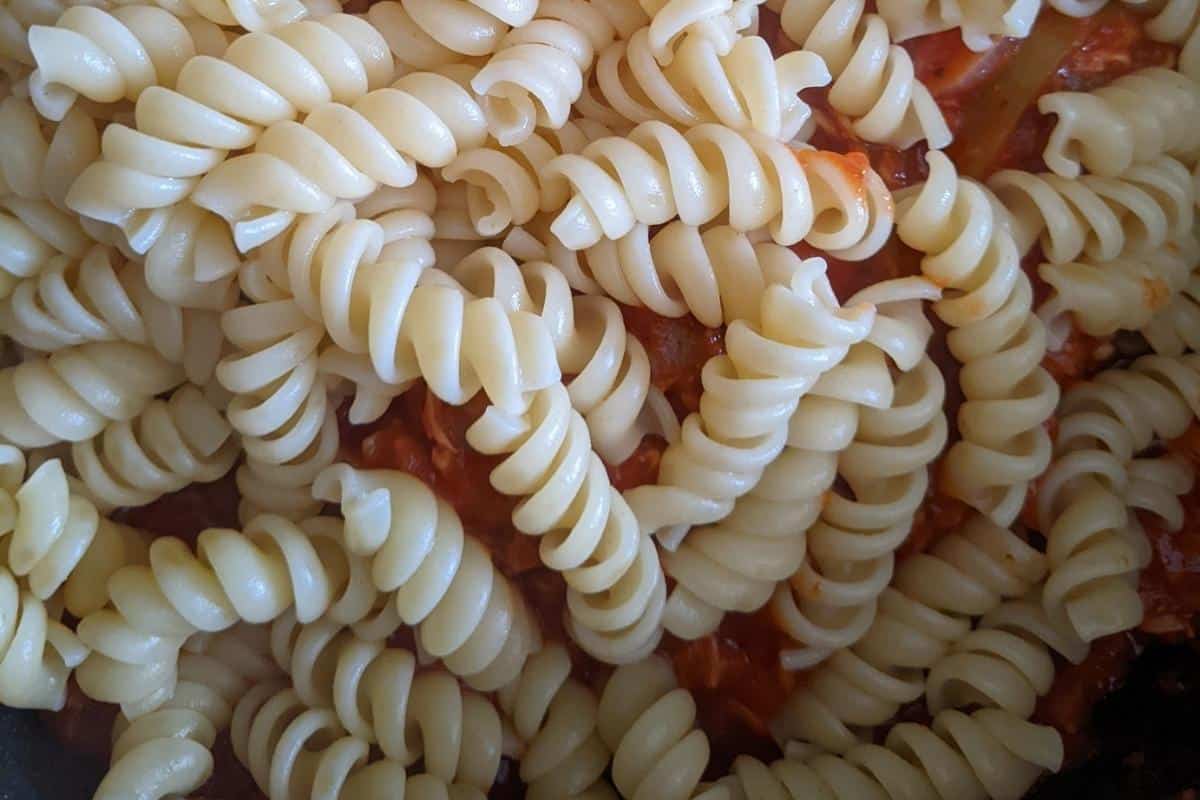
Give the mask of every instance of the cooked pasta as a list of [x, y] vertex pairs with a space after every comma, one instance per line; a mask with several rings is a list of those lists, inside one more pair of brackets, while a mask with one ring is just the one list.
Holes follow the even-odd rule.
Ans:
[[17, 283], [9, 297], [0, 302], [0, 331], [26, 347], [48, 353], [93, 341], [124, 341], [153, 347], [168, 362], [182, 366], [189, 381], [201, 385], [211, 380], [224, 343], [216, 312], [182, 309], [157, 298], [145, 284], [140, 263], [127, 262], [114, 269], [114, 254], [107, 248], [96, 244], [78, 262], [59, 256], [35, 276]]
[[928, 551], [911, 556], [900, 565], [889, 587], [880, 595], [877, 613], [865, 636], [851, 648], [838, 651], [810, 675], [806, 685], [794, 692], [771, 725], [778, 741], [799, 740], [835, 753], [845, 753], [859, 741], [855, 729], [880, 725], [890, 719], [903, 704], [919, 699], [925, 689], [924, 673], [944, 657], [952, 645], [970, 632], [972, 619], [987, 614], [1007, 599], [1024, 597], [1042, 581], [1047, 571], [1046, 557], [1016, 535], [976, 515], [958, 531], [938, 541]]
[[[80, 223], [72, 214], [64, 214], [65, 198], [71, 184], [87, 165], [99, 157], [100, 140], [94, 120], [83, 109], [73, 108], [56, 124], [43, 122], [29, 99], [11, 96], [0, 101], [0, 131], [7, 146], [0, 156], [0, 195], [16, 195], [3, 198], [2, 204], [62, 252], [81, 256]], [[49, 201], [54, 208], [48, 208], [44, 202], [18, 202], [17, 198], [26, 201]]]
[[1046, 260], [1054, 264], [1072, 261], [1082, 254], [1099, 261], [1111, 261], [1123, 253], [1158, 249], [1168, 241], [1190, 235], [1194, 220], [1195, 187], [1185, 166], [1166, 155], [1152, 161], [1134, 165], [1114, 178], [1087, 174], [1073, 180], [1047, 173], [1038, 175], [1010, 169], [995, 173], [988, 182], [1013, 217], [1011, 227], [1020, 254], [1026, 253], [1036, 243], [1040, 243]]
[[224, 160], [230, 151], [251, 147], [266, 126], [293, 119], [329, 102], [350, 103], [393, 80], [395, 66], [381, 34], [363, 20], [341, 13], [315, 20], [301, 20], [269, 32], [248, 33], [234, 40], [220, 59], [198, 54], [183, 64], [173, 87], [149, 86], [137, 99], [134, 127], [114, 123], [105, 130], [101, 159], [88, 166], [71, 187], [66, 203], [78, 214], [119, 226], [137, 252], [145, 252], [163, 235], [171, 207], [186, 198], [200, 178]]
[[486, 56], [496, 51], [509, 30], [527, 25], [534, 17], [539, 5], [538, 0], [509, 0], [499, 3], [488, 0], [385, 0], [371, 5], [365, 17], [384, 37], [398, 61], [415, 69], [433, 69], [462, 61], [466, 57]]
[[1045, 326], [1031, 311], [1032, 286], [1021, 269], [1019, 252], [1007, 225], [1007, 216], [987, 187], [957, 176], [953, 164], [942, 153], [929, 153], [930, 177], [925, 183], [901, 193], [897, 205], [898, 233], [904, 243], [924, 254], [920, 267], [926, 278], [951, 290], [933, 309], [952, 329], [947, 338], [950, 351], [963, 366], [959, 378], [965, 400], [959, 411], [958, 425], [963, 438], [948, 451], [945, 472], [948, 491], [1005, 526], [1012, 524], [1023, 505], [1028, 483], [1044, 471], [1050, 460], [1050, 438], [1042, 424], [1053, 414], [1060, 391], [1040, 362], [1046, 350]]
[[203, 645], [203, 652], [184, 652], [179, 661], [179, 679], [171, 699], [155, 711], [132, 720], [120, 715], [114, 725], [112, 752], [109, 769], [95, 793], [96, 800], [114, 800], [132, 797], [160, 797], [193, 792], [206, 782], [213, 770], [212, 746], [217, 735], [228, 728], [232, 720], [235, 704], [257, 683], [275, 678], [278, 674], [273, 664], [258, 649], [261, 645], [247, 628], [240, 626], [215, 637]]
[[822, 259], [791, 259], [786, 272], [765, 289], [755, 317], [730, 323], [725, 333], [726, 354], [709, 359], [702, 374], [704, 388], [699, 411], [685, 418], [679, 441], [671, 443], [661, 460], [657, 484], [635, 488], [626, 494], [643, 531], [659, 531], [665, 542], [676, 543], [691, 526], [721, 520], [733, 510], [735, 501], [758, 485], [766, 468], [784, 450], [790, 420], [802, 399], [820, 378], [845, 358], [851, 346], [869, 336], [875, 317], [875, 307], [867, 302], [843, 307], [834, 298]]
[[1092, 92], [1055, 91], [1038, 98], [1038, 109], [1044, 114], [1055, 114], [1057, 118], [1043, 154], [1047, 167], [1057, 175], [1068, 178], [1078, 177], [1084, 168], [1090, 173], [1110, 177], [1118, 176], [1135, 163], [1151, 162], [1165, 153], [1191, 163], [1200, 151], [1200, 133], [1189, 123], [1200, 111], [1200, 83], [1172, 70], [1159, 67], [1148, 67], [1124, 76]]
[[1041, 9], [1041, 3], [1027, 0], [1013, 0], [1009, 2], [983, 2], [979, 0], [950, 0], [946, 2], [928, 3], [923, 0], [884, 0], [879, 6], [879, 14], [888, 24], [894, 40], [898, 42], [946, 30], [959, 29], [963, 43], [972, 51], [984, 52], [991, 48], [1000, 37], [1027, 38]]
[[1156, 15], [1145, 23], [1145, 31], [1153, 40], [1173, 44], [1181, 47], [1178, 59], [1178, 71], [1194, 80], [1200, 80], [1200, 35], [1196, 35], [1200, 27], [1200, 6], [1193, 0], [1167, 0], [1153, 5], [1157, 11]]
[[596, 88], [579, 107], [584, 116], [601, 122], [633, 124], [656, 120], [687, 127], [706, 122], [720, 123], [737, 130], [752, 131], [786, 142], [803, 136], [812, 111], [797, 94], [804, 89], [826, 85], [831, 79], [822, 59], [812, 52], [794, 51], [775, 59], [766, 41], [758, 36], [738, 36], [726, 47], [702, 34], [687, 34], [674, 49], [669, 67], [664, 68], [652, 53], [653, 24], [605, 48], [597, 57], [594, 76]]
[[601, 777], [612, 755], [597, 732], [597, 697], [587, 686], [571, 677], [571, 658], [562, 645], [549, 645], [530, 657], [520, 675], [501, 689], [498, 696], [498, 703], [512, 725], [520, 746], [520, 777], [528, 786], [527, 796], [531, 799], [561, 797], [586, 797], [596, 800], [613, 796]]
[[135, 420], [111, 423], [96, 439], [72, 444], [71, 462], [93, 498], [109, 507], [145, 505], [193, 482], [213, 482], [231, 469], [240, 452], [240, 444], [221, 412], [211, 404], [195, 386], [187, 384], [174, 392], [168, 400], [153, 400]]
[[271, 650], [277, 664], [289, 675], [299, 700], [311, 708], [333, 709], [339, 722], [352, 736], [380, 749], [385, 757], [408, 767], [422, 759], [425, 772], [447, 782], [457, 782], [486, 791], [491, 787], [499, 767], [502, 735], [500, 718], [489, 699], [462, 688], [454, 677], [442, 671], [417, 671], [417, 658], [408, 650], [360, 638], [338, 623], [325, 619], [298, 626], [293, 616], [283, 616], [271, 626]]
[[802, 0], [780, 0], [781, 28], [799, 47], [823, 57], [833, 80], [828, 99], [832, 107], [852, 120], [854, 132], [865, 140], [907, 147], [923, 139], [932, 148], [944, 148], [950, 143], [952, 136], [941, 111], [927, 88], [916, 76], [911, 57], [903, 48], [893, 44], [885, 18], [872, 14], [864, 16], [865, 0], [823, 0], [813, 3]]
[[43, 602], [22, 586], [7, 568], [0, 566], [0, 702], [10, 707], [61, 710], [66, 702], [67, 682], [72, 670], [87, 656], [87, 650], [73, 633], [53, 616]]
[[98, 435], [109, 422], [130, 420], [142, 411], [156, 395], [182, 383], [182, 370], [166, 361], [148, 347], [120, 342], [95, 342], [64, 349], [45, 357], [30, 358], [15, 366], [0, 370], [0, 439], [24, 448], [39, 447], [63, 441], [72, 442], [84, 441]]
[[247, 31], [272, 30], [310, 15], [310, 5], [315, 8], [318, 4], [296, 0], [277, 0], [270, 2], [263, 0], [152, 0], [155, 4], [184, 19], [194, 16], [198, 16], [224, 27], [239, 27]]
[[257, 516], [243, 531], [211, 528], [200, 533], [194, 548], [174, 537], [157, 537], [149, 548], [149, 566], [133, 565], [116, 570], [107, 584], [112, 606], [92, 613], [79, 622], [78, 636], [93, 652], [75, 673], [81, 689], [95, 699], [119, 704], [130, 718], [153, 710], [171, 698], [176, 686], [178, 652], [187, 638], [198, 632], [221, 632], [241, 621], [267, 623], [293, 607], [300, 621], [309, 622], [323, 615], [349, 624], [367, 617], [377, 605], [377, 593], [370, 581], [368, 564], [345, 550], [340, 522], [329, 518], [312, 518], [299, 525], [272, 515]]
[[1181, 289], [1163, 309], [1140, 330], [1153, 351], [1161, 355], [1172, 356], [1182, 355], [1186, 350], [1196, 350], [1200, 345], [1200, 277], [1194, 270]]
[[146, 88], [157, 85], [171, 88], [187, 60], [198, 54], [221, 57], [227, 44], [224, 33], [211, 22], [201, 19], [181, 19], [154, 5], [123, 5], [110, 12], [84, 5], [68, 8], [52, 26], [34, 25], [29, 29], [28, 40], [36, 68], [29, 78], [30, 97], [40, 113], [51, 120], [62, 120], [79, 95], [100, 103], [114, 103], [121, 100], [135, 101]]
[[199, 181], [191, 197], [197, 205], [221, 215], [233, 228], [235, 241], [243, 252], [261, 244], [288, 228], [296, 214], [314, 214], [329, 210], [339, 200], [361, 200], [380, 186], [404, 187], [416, 181], [416, 165], [439, 167], [452, 163], [460, 151], [482, 146], [487, 132], [482, 110], [474, 98], [451, 78], [435, 73], [409, 73], [388, 88], [367, 93], [351, 104], [327, 103], [311, 109], [302, 124], [288, 119], [268, 126], [258, 138], [253, 152], [223, 161]]
[[544, 178], [547, 192], [570, 187], [571, 197], [550, 228], [569, 249], [585, 249], [603, 238], [620, 239], [638, 223], [657, 225], [677, 217], [688, 225], [703, 225], [727, 211], [732, 228], [744, 232], [767, 226], [774, 241], [788, 246], [802, 240], [841, 259], [858, 260], [878, 251], [888, 236], [892, 221], [890, 194], [878, 174], [860, 159], [807, 149], [796, 151], [756, 133], [744, 134], [716, 124], [700, 124], [681, 133], [662, 122], [645, 122], [623, 138], [612, 137], [595, 140], [580, 153], [559, 156], [547, 166]]
[[346, 521], [346, 545], [353, 554], [370, 560], [372, 581], [380, 592], [392, 594], [402, 622], [416, 627], [420, 646], [479, 691], [493, 691], [514, 678], [530, 652], [539, 646], [538, 629], [521, 595], [493, 565], [489, 554], [476, 538], [466, 535], [457, 514], [418, 480], [402, 472], [388, 470], [364, 471], [339, 463], [322, 472], [313, 490], [318, 498], [340, 504]]

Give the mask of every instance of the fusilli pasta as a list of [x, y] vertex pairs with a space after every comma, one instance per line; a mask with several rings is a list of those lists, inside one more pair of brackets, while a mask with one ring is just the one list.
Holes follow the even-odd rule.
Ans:
[[60, 710], [65, 704], [68, 679], [72, 670], [87, 656], [87, 650], [67, 627], [53, 617], [41, 600], [20, 585], [8, 569], [0, 565], [0, 702], [12, 707]]
[[538, 0], [508, 0], [498, 3], [491, 0], [386, 0], [371, 5], [365, 17], [384, 37], [398, 61], [417, 69], [435, 69], [462, 61], [464, 57], [486, 56], [496, 51], [511, 28], [519, 28], [530, 23], [538, 8]]

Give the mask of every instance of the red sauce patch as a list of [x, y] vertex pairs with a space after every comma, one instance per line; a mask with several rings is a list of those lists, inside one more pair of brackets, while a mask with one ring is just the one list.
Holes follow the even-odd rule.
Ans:
[[[970, 513], [970, 508], [962, 501], [943, 493], [938, 487], [938, 482], [934, 481], [915, 517], [911, 532], [897, 552], [897, 560], [902, 560], [912, 555], [926, 551], [941, 538], [958, 530], [966, 521]], [[930, 469], [935, 476], [940, 470], [940, 462], [936, 462]]]
[[617, 490], [623, 492], [638, 486], [653, 484], [657, 481], [661, 457], [667, 446], [666, 441], [658, 436], [646, 436], [639, 444], [636, 450], [624, 461], [619, 464], [606, 466], [611, 483]]
[[697, 410], [702, 389], [700, 375], [703, 365], [712, 357], [724, 352], [724, 328], [707, 328], [689, 315], [678, 318], [665, 318], [643, 308], [622, 306], [622, 313], [629, 332], [636, 337], [646, 350], [650, 361], [652, 384], [665, 393], [680, 417]]
[[176, 536], [194, 544], [196, 537], [206, 528], [215, 527], [240, 528], [237, 512], [239, 498], [234, 477], [234, 469], [216, 482], [192, 484], [179, 491], [166, 495], [146, 506], [120, 509], [112, 515], [113, 519], [160, 536]]

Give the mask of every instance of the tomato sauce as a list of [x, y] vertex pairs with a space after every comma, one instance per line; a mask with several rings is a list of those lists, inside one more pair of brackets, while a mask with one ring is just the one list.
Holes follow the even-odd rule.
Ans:
[[115, 520], [160, 536], [176, 536], [193, 544], [201, 531], [210, 527], [240, 528], [237, 511], [239, 498], [234, 477], [236, 468], [220, 479], [211, 483], [195, 483], [145, 506], [120, 509], [111, 516]]

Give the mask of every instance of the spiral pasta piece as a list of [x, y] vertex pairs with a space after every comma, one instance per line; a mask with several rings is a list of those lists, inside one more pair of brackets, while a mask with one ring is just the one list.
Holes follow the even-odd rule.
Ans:
[[613, 798], [613, 794], [601, 778], [610, 758], [610, 751], [598, 734], [598, 701], [591, 689], [571, 676], [571, 660], [565, 648], [558, 644], [552, 644], [532, 655], [518, 676], [499, 691], [498, 704], [511, 723], [520, 742], [520, 777], [527, 787], [527, 796], [532, 800], [564, 797]]
[[544, 185], [542, 179], [550, 163], [561, 154], [579, 153], [592, 141], [612, 134], [608, 128], [591, 120], [569, 121], [556, 131], [539, 130], [512, 147], [484, 146], [464, 153], [442, 169], [441, 178], [452, 183], [461, 183], [465, 188], [466, 211], [477, 234], [483, 237], [499, 237], [513, 225], [522, 225], [532, 220], [537, 213], [557, 210], [569, 201], [568, 187]]
[[650, 38], [655, 58], [663, 65], [670, 64], [676, 52], [676, 46], [685, 36], [697, 36], [710, 40], [721, 54], [727, 53], [741, 37], [745, 30], [753, 28], [758, 20], [758, 7], [764, 0], [719, 0], [712, 2], [705, 0], [638, 0], [638, 4], [650, 20]]
[[65, 201], [75, 213], [120, 227], [137, 253], [147, 252], [164, 234], [174, 207], [191, 193], [199, 179], [223, 161], [230, 151], [251, 148], [266, 127], [294, 119], [328, 103], [351, 103], [392, 81], [395, 67], [382, 36], [365, 21], [346, 14], [333, 14], [317, 20], [301, 20], [268, 32], [247, 33], [230, 43], [221, 59], [199, 54], [182, 65], [173, 88], [150, 86], [137, 99], [134, 127], [115, 123], [105, 128], [101, 159], [89, 165], [72, 185]]
[[727, 44], [700, 34], [687, 34], [675, 48], [669, 66], [664, 68], [653, 54], [654, 24], [606, 47], [597, 58], [594, 74], [595, 87], [578, 106], [584, 117], [623, 127], [656, 119], [686, 128], [706, 122], [718, 123], [740, 131], [753, 131], [786, 142], [803, 137], [812, 111], [798, 95], [802, 90], [828, 84], [830, 77], [822, 58], [812, 52], [794, 51], [775, 59], [767, 42], [761, 36], [739, 36]]
[[864, 140], [906, 148], [924, 139], [933, 149], [945, 148], [950, 142], [952, 135], [939, 108], [925, 85], [916, 77], [912, 59], [904, 49], [892, 43], [888, 22], [876, 14], [865, 15], [865, 0], [824, 0], [814, 3], [803, 0], [785, 0], [778, 4], [782, 29], [794, 43], [822, 57], [833, 79], [828, 99], [833, 108], [851, 119], [854, 132]]
[[677, 217], [687, 225], [702, 225], [728, 211], [730, 226], [745, 233], [766, 226], [775, 242], [789, 246], [802, 240], [841, 259], [858, 260], [878, 251], [891, 231], [892, 211], [889, 193], [878, 174], [861, 158], [808, 149], [795, 150], [754, 132], [744, 133], [716, 124], [701, 124], [682, 133], [659, 121], [638, 124], [627, 137], [596, 139], [580, 153], [560, 156], [545, 167], [543, 191], [557, 192], [569, 187], [569, 200], [551, 224], [551, 230], [568, 248], [578, 250], [595, 245], [601, 238], [620, 239], [637, 224], [658, 225]]
[[82, 4], [67, 9], [53, 26], [35, 25], [29, 29], [28, 42], [36, 67], [29, 77], [30, 96], [39, 113], [54, 121], [62, 120], [79, 95], [100, 103], [114, 103], [121, 100], [136, 101], [142, 92], [150, 86], [173, 86], [185, 62], [199, 53], [220, 58], [227, 42], [224, 33], [212, 22], [202, 19], [179, 19], [167, 11], [152, 5], [123, 5], [110, 12]]
[[772, 798], [800, 800], [807, 797], [852, 798], [963, 798], [967, 800], [1016, 800], [1024, 795], [1045, 771], [1056, 772], [1063, 766], [1064, 750], [1061, 736], [1053, 727], [1034, 724], [999, 709], [983, 708], [968, 714], [952, 709], [938, 714], [929, 726], [905, 721], [893, 727], [883, 744], [858, 744], [841, 756], [809, 752], [802, 747], [770, 766], [744, 755], [735, 760], [732, 773], [715, 784], [737, 800]]
[[1163, 309], [1142, 328], [1141, 332], [1155, 353], [1167, 356], [1180, 356], [1186, 351], [1200, 349], [1200, 275], [1194, 270], [1181, 289]]
[[613, 754], [612, 781], [622, 797], [632, 800], [684, 800], [692, 796], [708, 763], [709, 743], [705, 733], [696, 727], [696, 704], [690, 692], [679, 688], [670, 664], [660, 656], [651, 656], [641, 661], [619, 668], [609, 679], [600, 697], [596, 714], [598, 735]]
[[216, 213], [232, 226], [236, 243], [243, 253], [286, 230], [297, 215], [327, 212], [339, 200], [361, 200], [380, 186], [405, 187], [417, 180], [416, 165], [439, 167], [452, 163], [461, 151], [481, 146], [486, 139], [486, 120], [476, 100], [452, 78], [435, 73], [410, 73], [388, 88], [367, 93], [351, 104], [328, 103], [312, 108], [302, 124], [289, 119], [271, 124], [258, 138], [253, 152], [226, 160], [203, 177], [196, 186], [191, 198], [198, 206]]
[[72, 445], [72, 463], [89, 492], [99, 502], [109, 507], [146, 505], [164, 495], [196, 482], [212, 482], [231, 470], [241, 448], [227, 421], [196, 387], [189, 384], [174, 392], [168, 400], [153, 400], [135, 420], [110, 424], [98, 438]]
[[1051, 443], [1043, 424], [1052, 415], [1060, 393], [1057, 385], [1040, 363], [1046, 351], [1046, 330], [1040, 319], [1031, 313], [1032, 286], [1021, 269], [1019, 250], [1006, 224], [1007, 218], [995, 197], [984, 186], [957, 176], [953, 163], [940, 152], [929, 153], [930, 179], [900, 194], [897, 207], [899, 238], [923, 254], [921, 273], [949, 292], [933, 309], [952, 329], [947, 338], [950, 351], [963, 366], [959, 378], [965, 399], [957, 418], [962, 438], [948, 452], [945, 471], [947, 491], [1007, 527], [1015, 520], [1024, 502], [1027, 484], [1045, 470], [1051, 458]]
[[[155, 4], [182, 19], [198, 16], [224, 27], [239, 27], [247, 31], [267, 31], [303, 19], [312, 13], [308, 5], [300, 0], [286, 0], [271, 2], [260, 0], [151, 0]], [[313, 3], [315, 9], [319, 4]]]
[[213, 767], [212, 746], [216, 736], [231, 725], [235, 703], [255, 684], [278, 676], [277, 668], [256, 647], [262, 645], [249, 629], [238, 626], [213, 638], [202, 646], [203, 652], [184, 652], [179, 661], [179, 680], [172, 697], [157, 710], [135, 719], [119, 716], [114, 726], [112, 752], [109, 769], [94, 796], [99, 800], [135, 797], [153, 798], [187, 794], [200, 788], [210, 777]]
[[1044, 94], [1038, 100], [1039, 112], [1058, 116], [1043, 154], [1044, 162], [1055, 174], [1067, 178], [1077, 178], [1083, 169], [1101, 176], [1116, 177], [1135, 163], [1151, 162], [1165, 153], [1191, 164], [1200, 149], [1200, 132], [1187, 123], [1200, 111], [1200, 83], [1173, 70], [1159, 67], [1147, 67], [1121, 77], [1092, 92], [1061, 91]]
[[72, 108], [57, 124], [43, 120], [28, 98], [9, 96], [0, 101], [0, 132], [6, 145], [0, 157], [0, 195], [6, 195], [0, 203], [63, 253], [79, 257], [88, 242], [80, 229], [80, 221], [72, 214], [64, 212], [66, 195], [73, 181], [100, 153], [100, 140], [95, 121], [82, 109]]
[[[1008, 0], [996, 3], [979, 2], [971, 0], [930, 3], [923, 0], [884, 0], [879, 6], [879, 14], [888, 24], [894, 41], [898, 42], [947, 30], [959, 29], [963, 43], [974, 52], [987, 52], [1001, 37], [1024, 38], [1028, 37], [1041, 9], [1041, 3], [1027, 0]], [[1067, 4], [1076, 4], [1078, 0], [1068, 0]], [[1083, 0], [1095, 4], [1097, 0]]]
[[7, 568], [0, 566], [0, 702], [15, 708], [61, 710], [65, 704], [68, 679], [72, 670], [87, 656], [87, 650], [70, 630], [60, 622], [32, 592], [18, 584], [17, 580]]
[[1145, 32], [1151, 40], [1178, 45], [1180, 49], [1177, 66], [1178, 71], [1194, 80], [1200, 81], [1200, 37], [1197, 33], [1200, 28], [1200, 5], [1194, 0], [1167, 0], [1151, 4], [1157, 14], [1144, 23]]
[[183, 382], [182, 370], [166, 361], [151, 349], [140, 345], [114, 342], [95, 342], [65, 349], [45, 357], [28, 359], [15, 366], [0, 370], [0, 438], [24, 448], [41, 447], [63, 441], [74, 442], [87, 440], [99, 434], [109, 422], [130, 420], [143, 410], [154, 396]]
[[[1072, 627], [1084, 641], [1135, 627], [1142, 619], [1142, 603], [1136, 587], [1136, 575], [1152, 555], [1136, 517], [1128, 512], [1127, 495], [1135, 508], [1146, 505], [1170, 518], [1172, 501], [1143, 481], [1156, 479], [1152, 463], [1136, 466], [1134, 456], [1158, 438], [1170, 440], [1183, 434], [1200, 408], [1195, 399], [1200, 388], [1200, 374], [1193, 356], [1174, 358], [1151, 355], [1137, 360], [1130, 368], [1109, 370], [1067, 392], [1059, 407], [1060, 431], [1055, 444], [1055, 459], [1040, 486], [1037, 508], [1039, 524], [1046, 536], [1051, 572], [1041, 599], [1055, 625]], [[1131, 470], [1138, 483], [1130, 490]]]
[[371, 5], [365, 16], [371, 25], [380, 31], [398, 61], [418, 70], [432, 70], [463, 61], [465, 56], [472, 57], [486, 56], [497, 51], [509, 29], [525, 27], [532, 21], [539, 6], [538, 0], [385, 0]]
[[107, 581], [111, 606], [88, 615], [79, 624], [78, 635], [93, 651], [76, 673], [81, 688], [94, 699], [121, 704], [127, 716], [134, 717], [153, 710], [170, 698], [177, 682], [177, 658], [184, 641], [197, 632], [222, 632], [239, 622], [268, 623], [292, 608], [300, 622], [310, 622], [324, 614], [348, 625], [374, 614], [379, 597], [370, 579], [368, 563], [345, 550], [341, 522], [328, 518], [312, 518], [298, 525], [275, 515], [261, 515], [250, 522], [243, 531], [213, 528], [201, 532], [194, 548], [174, 537], [156, 538], [149, 547], [149, 564], [122, 567]]
[[927, 551], [910, 556], [899, 565], [890, 586], [880, 594], [875, 618], [866, 634], [851, 648], [839, 650], [810, 674], [807, 684], [793, 693], [771, 724], [777, 741], [799, 740], [833, 753], [845, 753], [859, 741], [856, 729], [881, 725], [893, 717], [902, 705], [921, 698], [925, 687], [924, 672], [934, 666], [954, 644], [970, 632], [972, 619], [990, 612], [1004, 600], [1027, 596], [1046, 576], [1047, 558], [1011, 532], [975, 515], [960, 530], [940, 540]]
[[346, 543], [351, 552], [370, 560], [373, 583], [380, 592], [395, 593], [395, 604], [403, 623], [417, 627], [418, 638], [424, 651], [442, 660], [448, 669], [480, 691], [493, 691], [513, 679], [529, 654], [539, 646], [538, 628], [518, 591], [492, 564], [489, 554], [475, 538], [465, 535], [457, 513], [416, 478], [394, 470], [364, 471], [339, 463], [321, 473], [313, 490], [317, 498], [340, 504], [346, 521]]
[[18, 284], [9, 297], [0, 302], [0, 331], [30, 349], [51, 352], [93, 341], [124, 341], [153, 347], [168, 362], [181, 365], [188, 379], [200, 386], [210, 381], [221, 353], [223, 337], [215, 312], [179, 309], [155, 296], [144, 283], [142, 265], [129, 261], [114, 270], [112, 250], [95, 244], [78, 263], [60, 256], [37, 275]]
[[1163, 312], [1171, 314], [1177, 298], [1191, 281], [1193, 271], [1200, 266], [1200, 243], [1191, 235], [1182, 240], [1169, 242], [1160, 250], [1127, 255], [1110, 262], [1092, 263], [1086, 260], [1061, 264], [1043, 263], [1037, 273], [1053, 290], [1052, 295], [1036, 310], [1047, 329], [1051, 350], [1057, 350], [1069, 335], [1073, 324], [1088, 335], [1100, 337], [1111, 335], [1119, 330], [1144, 330]]
[[1185, 165], [1167, 155], [1129, 168], [1117, 176], [1084, 175], [1070, 180], [1049, 173], [1036, 174], [1007, 169], [993, 175], [988, 183], [1011, 214], [1011, 227], [1019, 252], [1023, 254], [1040, 241], [1045, 258], [1052, 263], [1070, 262], [1083, 253], [1096, 261], [1110, 261], [1125, 253], [1159, 249], [1169, 240], [1177, 240], [1191, 234], [1194, 219], [1195, 187]]
[[417, 658], [405, 648], [388, 647], [384, 641], [362, 639], [338, 623], [324, 619], [298, 626], [294, 617], [286, 614], [271, 625], [271, 650], [277, 664], [290, 675], [299, 700], [311, 708], [333, 709], [339, 723], [354, 737], [379, 748], [385, 757], [408, 767], [423, 758], [425, 772], [444, 781], [462, 783], [487, 792], [494, 780], [500, 764], [502, 731], [500, 717], [490, 701], [482, 695], [463, 689], [455, 678], [442, 671], [417, 671]]
[[793, 258], [789, 274], [765, 288], [755, 317], [730, 323], [725, 338], [727, 353], [708, 360], [702, 371], [703, 392], [699, 410], [684, 421], [679, 441], [671, 443], [662, 456], [657, 485], [639, 487], [626, 493], [643, 531], [659, 531], [663, 541], [674, 545], [691, 526], [721, 520], [733, 510], [736, 499], [755, 489], [768, 465], [784, 450], [790, 421], [801, 400], [821, 377], [845, 358], [851, 346], [868, 337], [875, 319], [875, 307], [867, 302], [841, 308], [829, 286], [824, 260]]
[[608, 479], [603, 463], [591, 448], [585, 421], [572, 407], [568, 391], [560, 383], [535, 392], [525, 413], [512, 414], [493, 404], [467, 431], [467, 442], [481, 454], [506, 456], [490, 474], [491, 485], [503, 494], [523, 498], [513, 513], [513, 527], [525, 534], [541, 537], [539, 551], [543, 564], [562, 573], [567, 584], [567, 628], [575, 640], [594, 657], [610, 663], [629, 663], [652, 652], [660, 637], [665, 585], [655, 546], [647, 533], [639, 531], [638, 518]]

